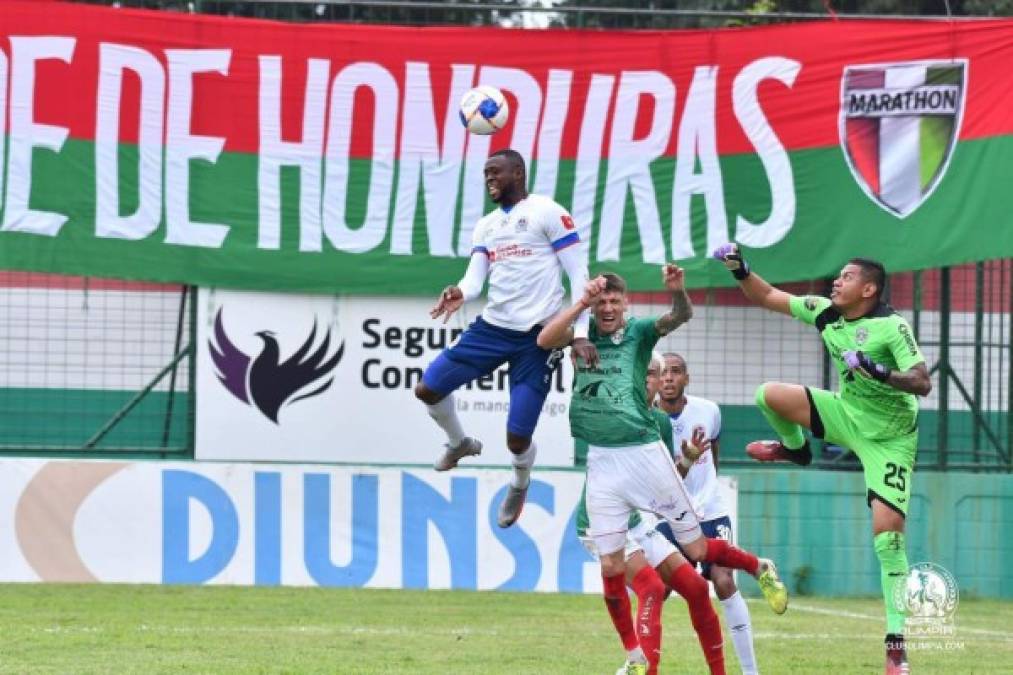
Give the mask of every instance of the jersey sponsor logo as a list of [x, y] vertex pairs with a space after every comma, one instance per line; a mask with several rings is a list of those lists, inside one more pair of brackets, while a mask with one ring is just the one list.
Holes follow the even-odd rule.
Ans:
[[513, 258], [529, 257], [533, 255], [533, 250], [528, 248], [524, 248], [518, 244], [498, 245], [496, 248], [488, 253], [490, 262], [502, 262], [504, 259]]
[[902, 323], [898, 325], [898, 330], [905, 342], [909, 350], [911, 356], [915, 356], [919, 353], [913, 337], [907, 325]]
[[868, 330], [864, 327], [860, 327], [856, 329], [855, 336], [855, 341], [857, 345], [861, 345], [865, 343], [868, 339], [869, 335]]
[[614, 390], [603, 380], [597, 380], [579, 388], [575, 393], [584, 399], [605, 398], [615, 403], [622, 402], [622, 395]]
[[853, 176], [866, 195], [887, 212], [898, 218], [905, 218], [912, 213], [930, 196], [944, 176], [959, 134], [965, 105], [968, 63], [965, 58], [943, 61], [916, 61], [846, 66], [842, 74], [839, 119], [839, 135], [845, 158]]
[[575, 229], [575, 224], [571, 216], [567, 215], [561, 215], [561, 222], [564, 228], [568, 230], [572, 230]]

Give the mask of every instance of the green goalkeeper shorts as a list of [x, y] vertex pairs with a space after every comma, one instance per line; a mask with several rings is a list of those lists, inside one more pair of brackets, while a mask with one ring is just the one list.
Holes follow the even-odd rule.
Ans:
[[905, 517], [910, 502], [912, 478], [917, 448], [917, 430], [901, 436], [887, 439], [868, 439], [860, 433], [861, 414], [857, 414], [844, 403], [837, 394], [824, 390], [806, 387], [806, 391], [813, 411], [811, 429], [816, 437], [852, 450], [862, 463], [867, 490], [867, 501], [870, 505], [873, 498], [879, 499]]

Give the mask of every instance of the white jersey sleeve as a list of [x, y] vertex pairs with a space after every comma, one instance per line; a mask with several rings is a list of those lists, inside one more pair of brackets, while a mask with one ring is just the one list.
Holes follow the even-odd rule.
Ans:
[[488, 217], [482, 217], [476, 224], [472, 233], [472, 253], [481, 252], [488, 256], [488, 248], [485, 240], [485, 236], [487, 228], [486, 225]]
[[539, 212], [542, 230], [556, 252], [580, 243], [579, 235], [572, 217], [562, 206], [551, 200], [546, 200]]

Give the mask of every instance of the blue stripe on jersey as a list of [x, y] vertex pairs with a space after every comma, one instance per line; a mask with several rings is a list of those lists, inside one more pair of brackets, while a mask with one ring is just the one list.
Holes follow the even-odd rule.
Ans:
[[477, 252], [481, 253], [487, 256], [489, 255], [488, 252], [487, 248], [483, 246], [474, 246], [471, 253], [473, 254]]
[[552, 242], [552, 246], [555, 251], [559, 251], [572, 245], [579, 243], [579, 236], [577, 232], [574, 232]]

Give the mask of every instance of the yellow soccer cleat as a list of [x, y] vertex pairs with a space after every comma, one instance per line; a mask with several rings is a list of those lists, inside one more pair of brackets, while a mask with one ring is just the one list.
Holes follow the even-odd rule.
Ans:
[[760, 558], [758, 572], [756, 577], [762, 593], [774, 612], [780, 615], [786, 613], [788, 602], [788, 593], [785, 586], [778, 576], [775, 564], [771, 560]]
[[646, 675], [647, 671], [647, 664], [628, 661], [616, 671], [616, 675]]

